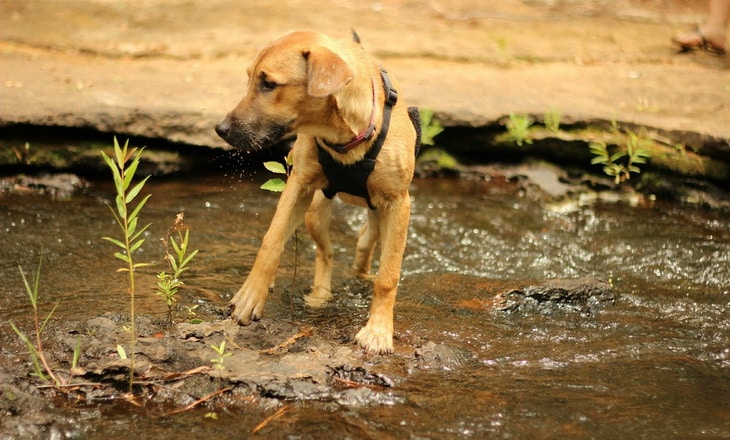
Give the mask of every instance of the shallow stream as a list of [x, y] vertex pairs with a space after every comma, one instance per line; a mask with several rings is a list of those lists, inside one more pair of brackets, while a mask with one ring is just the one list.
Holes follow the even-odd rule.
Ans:
[[[411, 227], [396, 310], [396, 354], [392, 358], [370, 357], [367, 363], [396, 379], [380, 399], [361, 404], [326, 400], [290, 401], [285, 412], [260, 431], [267, 438], [730, 438], [730, 219], [726, 214], [678, 205], [647, 203], [631, 206], [623, 204], [554, 205], [535, 188], [512, 182], [431, 179], [414, 181]], [[41, 279], [41, 301], [59, 304], [53, 319], [86, 320], [107, 312], [124, 312], [129, 304], [112, 246], [100, 237], [118, 234], [106, 202], [112, 200], [112, 189], [100, 181], [83, 192], [67, 196], [17, 192], [0, 194], [0, 330], [4, 341], [14, 337], [5, 322], [27, 320], [30, 310], [17, 267], [35, 271], [41, 251], [44, 255]], [[278, 196], [258, 189], [261, 182], [235, 177], [194, 176], [181, 180], [150, 181], [146, 187], [152, 195], [141, 221], [153, 223], [138, 260], [159, 262], [162, 251], [159, 241], [178, 212], [184, 211], [193, 247], [199, 250], [179, 304], [225, 309], [227, 301], [244, 280], [273, 213]], [[333, 225], [336, 259], [334, 289], [343, 299], [313, 314], [290, 297], [306, 292], [311, 278], [313, 249], [304, 229], [289, 244], [279, 272], [280, 282], [268, 302], [264, 320], [282, 320], [317, 326], [357, 328], [365, 319], [369, 300], [347, 275], [357, 231], [365, 219], [363, 210], [342, 205], [336, 210]], [[252, 405], [249, 411], [219, 409], [217, 420], [205, 418], [205, 408], [170, 417], [158, 417], [152, 409], [136, 409], [122, 403], [104, 403], [97, 406], [62, 410], [85, 438], [245, 438], [277, 405]], [[496, 313], [481, 306], [496, 294], [512, 288], [552, 279], [594, 277], [610, 281], [616, 293], [616, 302], [587, 310], [551, 310]], [[164, 316], [167, 306], [153, 291], [152, 268], [141, 283], [138, 306], [142, 313]], [[429, 342], [452, 348], [437, 361], [412, 363], [405, 347], [415, 341], [427, 348]], [[345, 333], [337, 344], [350, 345]]]

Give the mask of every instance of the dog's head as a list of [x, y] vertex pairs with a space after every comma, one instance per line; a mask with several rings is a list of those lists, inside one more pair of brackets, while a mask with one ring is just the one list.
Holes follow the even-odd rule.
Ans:
[[303, 31], [289, 34], [274, 42], [259, 53], [248, 70], [248, 82], [246, 94], [235, 108], [216, 127], [217, 134], [232, 146], [248, 151], [263, 149], [295, 133], [308, 130], [316, 133], [318, 129], [337, 130], [337, 124], [343, 124], [338, 115], [336, 100], [334, 96], [353, 80], [354, 73], [338, 43], [320, 33]]

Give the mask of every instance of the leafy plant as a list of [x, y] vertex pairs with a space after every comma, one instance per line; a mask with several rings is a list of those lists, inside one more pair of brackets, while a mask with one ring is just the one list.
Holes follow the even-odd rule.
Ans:
[[590, 150], [594, 156], [590, 163], [594, 164], [603, 165], [603, 170], [605, 174], [614, 178], [615, 184], [619, 184], [630, 179], [631, 173], [640, 173], [640, 169], [637, 165], [646, 163], [646, 160], [650, 157], [650, 153], [646, 148], [649, 142], [630, 130], [628, 133], [629, 137], [625, 149], [620, 149], [617, 151], [611, 152], [605, 142], [594, 142], [589, 144]]
[[425, 164], [430, 168], [434, 168], [440, 171], [458, 171], [460, 166], [457, 159], [444, 150], [439, 148], [430, 148], [423, 152], [418, 158], [418, 162], [423, 165]]
[[130, 342], [131, 346], [130, 369], [130, 389], [131, 391], [134, 374], [134, 358], [136, 340], [135, 321], [135, 270], [141, 267], [149, 266], [149, 263], [139, 263], [134, 261], [133, 253], [141, 247], [145, 240], [142, 235], [151, 224], [139, 228], [139, 213], [149, 198], [149, 194], [142, 198], [131, 211], [129, 206], [139, 195], [149, 177], [148, 176], [130, 188], [140, 161], [144, 149], [128, 148], [128, 140], [122, 148], [114, 137], [114, 157], [109, 157], [102, 151], [102, 157], [112, 171], [116, 193], [115, 204], [116, 210], [109, 206], [116, 221], [122, 232], [122, 240], [110, 237], [102, 237], [122, 250], [115, 252], [114, 256], [125, 264], [117, 272], [126, 272], [128, 276], [128, 292], [130, 296]]
[[[188, 254], [189, 230], [183, 223], [184, 217], [184, 213], [178, 213], [173, 224], [168, 230], [167, 237], [161, 239], [165, 249], [165, 254], [164, 258], [168, 263], [170, 273], [163, 271], [157, 275], [157, 289], [156, 293], [164, 298], [168, 307], [168, 320], [172, 324], [172, 306], [176, 301], [175, 295], [184, 284], [181, 279], [181, 274], [189, 269], [189, 265], [192, 260], [197, 254], [198, 249]], [[170, 254], [170, 246], [175, 254]], [[177, 240], [174, 238], [177, 234]]]
[[[281, 174], [287, 177], [290, 175], [292, 164], [292, 153], [290, 152], [285, 158], [284, 164], [277, 161], [272, 161], [264, 162], [264, 167], [268, 170], [276, 174]], [[287, 182], [278, 177], [267, 180], [260, 188], [268, 191], [277, 192], [282, 192]]]
[[189, 323], [194, 324], [199, 324], [203, 322], [203, 320], [197, 317], [195, 310], [200, 306], [197, 304], [193, 306], [184, 306], [186, 310]]
[[39, 261], [38, 268], [33, 279], [33, 285], [30, 284], [21, 266], [19, 266], [20, 273], [33, 310], [34, 318], [34, 341], [27, 335], [20, 330], [13, 322], [9, 322], [15, 332], [25, 344], [29, 351], [34, 370], [34, 374], [42, 380], [52, 380], [56, 386], [64, 385], [64, 381], [54, 373], [44, 355], [42, 340], [42, 334], [48, 321], [57, 308], [58, 303], [41, 322], [38, 309], [39, 284], [42, 262], [42, 255]]
[[506, 126], [511, 139], [519, 146], [523, 146], [523, 144], [532, 144], [532, 140], [529, 136], [529, 129], [533, 122], [529, 116], [524, 114], [519, 114], [510, 113]]
[[210, 347], [216, 352], [217, 356], [210, 361], [214, 364], [214, 368], [218, 369], [219, 371], [225, 368], [224, 365], [224, 360], [233, 354], [230, 352], [226, 352], [225, 345], [226, 341], [224, 339], [218, 346], [211, 344]]
[[435, 145], [434, 138], [444, 130], [444, 128], [438, 120], [434, 119], [434, 112], [429, 109], [419, 109], [421, 121], [421, 145]]
[[552, 132], [557, 133], [559, 130], [560, 124], [561, 114], [558, 110], [553, 108], [546, 112], [544, 116], [544, 124], [547, 129]]

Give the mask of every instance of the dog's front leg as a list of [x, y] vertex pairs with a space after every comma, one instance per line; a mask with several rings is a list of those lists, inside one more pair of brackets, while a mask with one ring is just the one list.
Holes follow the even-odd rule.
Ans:
[[312, 200], [313, 192], [310, 186], [301, 184], [294, 173], [290, 178], [280, 198], [271, 224], [263, 239], [262, 244], [248, 277], [230, 302], [232, 319], [243, 325], [247, 325], [261, 317], [270, 287], [273, 283], [275, 276], [286, 242], [302, 222], [306, 211]]
[[381, 254], [379, 271], [374, 281], [374, 292], [368, 322], [356, 335], [355, 341], [368, 351], [375, 353], [389, 353], [393, 351], [393, 311], [396, 298], [401, 266], [406, 243], [410, 212], [410, 198], [407, 192], [404, 196], [378, 209], [381, 241]]

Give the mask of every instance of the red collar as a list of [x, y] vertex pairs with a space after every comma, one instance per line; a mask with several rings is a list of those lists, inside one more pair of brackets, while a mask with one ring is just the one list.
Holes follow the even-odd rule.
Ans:
[[375, 83], [374, 79], [371, 78], [372, 98], [372, 107], [370, 121], [368, 127], [357, 135], [354, 139], [347, 143], [330, 145], [319, 139], [316, 139], [318, 143], [331, 149], [341, 154], [345, 154], [359, 145], [371, 139], [375, 130], [375, 110], [376, 106]]

